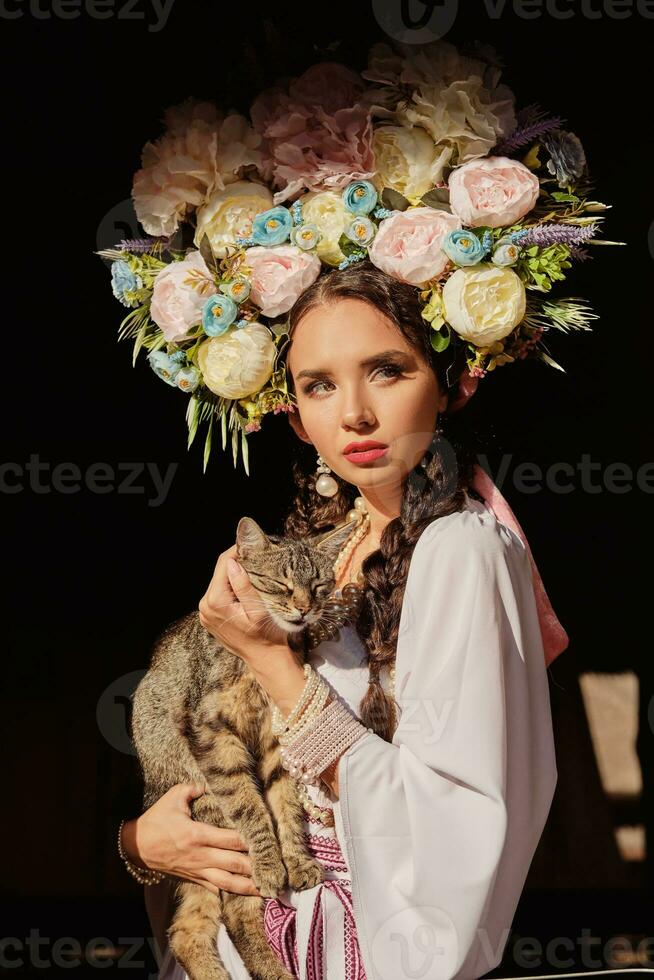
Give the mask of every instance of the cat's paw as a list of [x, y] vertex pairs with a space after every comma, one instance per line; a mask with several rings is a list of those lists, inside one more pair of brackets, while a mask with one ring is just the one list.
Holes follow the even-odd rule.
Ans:
[[302, 857], [297, 859], [289, 859], [286, 863], [289, 886], [295, 890], [301, 891], [315, 886], [324, 880], [324, 867], [315, 859]]
[[252, 880], [263, 897], [277, 897], [278, 893], [286, 887], [287, 883], [286, 870], [281, 858], [275, 859], [267, 856], [259, 858], [252, 857]]

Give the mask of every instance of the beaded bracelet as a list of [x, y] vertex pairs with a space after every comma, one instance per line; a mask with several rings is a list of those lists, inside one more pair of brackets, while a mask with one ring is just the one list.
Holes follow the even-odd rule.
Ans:
[[305, 675], [308, 679], [298, 700], [286, 720], [283, 720], [275, 704], [272, 709], [272, 731], [282, 745], [306, 727], [308, 723], [314, 719], [322, 708], [331, 689], [324, 680], [308, 662], [304, 667]]
[[309, 727], [280, 750], [281, 763], [291, 775], [305, 783], [319, 785], [321, 774], [347, 749], [364, 735], [373, 730], [362, 725], [346, 706], [338, 700], [332, 700], [319, 714], [315, 720]]
[[131, 863], [127, 858], [122, 847], [122, 830], [126, 820], [122, 819], [118, 829], [118, 851], [119, 855], [124, 862], [129, 873], [142, 885], [149, 885], [158, 884], [165, 879], [166, 875], [161, 872], [152, 869], [144, 868], [139, 868]]
[[331, 693], [331, 689], [327, 683], [321, 678], [320, 679], [314, 696], [297, 722], [277, 738], [281, 746], [287, 745], [302, 733], [306, 732], [309, 727], [314, 723], [324, 708]]
[[307, 662], [304, 666], [304, 673], [306, 680], [302, 691], [298, 699], [287, 718], [284, 720], [278, 707], [273, 704], [271, 713], [272, 717], [272, 733], [278, 735], [291, 727], [295, 719], [307, 702], [313, 695], [320, 679], [316, 672], [312, 668], [311, 664]]

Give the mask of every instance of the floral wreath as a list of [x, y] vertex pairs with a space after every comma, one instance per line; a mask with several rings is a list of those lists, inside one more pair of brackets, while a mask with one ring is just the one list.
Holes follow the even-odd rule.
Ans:
[[130, 311], [120, 325], [119, 339], [134, 339], [133, 364], [142, 348], [156, 376], [190, 396], [186, 414], [190, 449], [200, 423], [208, 423], [202, 460], [205, 471], [211, 451], [214, 425], [220, 422], [224, 451], [229, 429], [235, 467], [240, 443], [244, 466], [248, 470], [247, 435], [260, 429], [264, 414], [295, 411], [296, 399], [288, 389], [282, 353], [288, 341], [288, 310], [326, 267], [344, 268], [367, 257], [380, 270], [419, 289], [423, 317], [435, 352], [464, 350], [469, 390], [498, 366], [535, 356], [561, 371], [542, 341], [548, 331], [590, 330], [596, 315], [580, 297], [550, 298], [551, 285], [563, 279], [573, 260], [588, 260], [587, 244], [612, 244], [596, 237], [608, 206], [591, 199], [586, 157], [579, 138], [536, 104], [517, 111], [492, 49], [485, 47], [465, 55], [444, 41], [421, 46], [379, 43], [370, 49], [366, 71], [358, 72], [333, 61], [316, 64], [298, 78], [264, 91], [250, 107], [250, 118], [192, 98], [165, 111], [165, 134], [146, 145], [131, 189], [136, 215], [148, 238], [123, 241], [96, 254], [110, 260], [113, 294]]

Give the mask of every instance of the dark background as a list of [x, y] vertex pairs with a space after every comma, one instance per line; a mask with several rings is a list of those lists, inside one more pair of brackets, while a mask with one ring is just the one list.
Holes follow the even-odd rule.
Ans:
[[[126, 0], [117, 0], [111, 18], [44, 16], [50, 7], [15, 3], [3, 7], [4, 187], [4, 460], [14, 464], [2, 487], [4, 553], [2, 714], [5, 780], [2, 936], [28, 941], [31, 929], [47, 939], [39, 954], [47, 961], [56, 938], [147, 937], [141, 890], [117, 861], [114, 839], [119, 818], [139, 812], [138, 780], [126, 730], [128, 700], [160, 629], [199, 603], [219, 553], [233, 543], [237, 518], [248, 513], [271, 531], [278, 530], [293, 493], [289, 462], [299, 448], [282, 416], [268, 416], [260, 433], [250, 437], [251, 477], [232, 467], [231, 454], [217, 454], [203, 476], [201, 439], [186, 453], [185, 396], [156, 381], [143, 358], [131, 369], [131, 343], [116, 344], [117, 327], [125, 311], [111, 295], [108, 267], [93, 251], [135, 234], [127, 203], [142, 144], [161, 134], [163, 109], [192, 95], [244, 113], [260, 88], [330, 56], [362, 69], [372, 42], [387, 39], [367, 1], [320, 5], [176, 1], [163, 30], [148, 31], [155, 18], [144, 0], [133, 8], [146, 19], [117, 17]], [[571, 637], [570, 648], [549, 668], [560, 777], [552, 812], [519, 907], [500, 976], [556, 971], [548, 962], [528, 971], [515, 963], [512, 942], [521, 936], [569, 937], [575, 946], [567, 970], [608, 964], [582, 962], [578, 936], [650, 935], [654, 909], [651, 859], [626, 866], [616, 851], [611, 830], [618, 819], [649, 824], [650, 856], [654, 846], [652, 734], [651, 551], [652, 493], [636, 488], [637, 467], [651, 461], [650, 381], [652, 170], [651, 72], [654, 23], [635, 11], [622, 20], [594, 0], [595, 18], [578, 3], [560, 4], [574, 16], [561, 20], [546, 10], [528, 20], [508, 4], [496, 19], [480, 4], [464, 3], [446, 39], [458, 44], [477, 38], [496, 47], [520, 107], [534, 101], [563, 116], [584, 143], [599, 199], [611, 204], [602, 236], [628, 246], [594, 248], [558, 293], [587, 297], [601, 317], [592, 332], [553, 337], [548, 349], [567, 373], [530, 361], [489, 374], [466, 410], [484, 437], [493, 474], [503, 453], [510, 456], [509, 474], [501, 489], [523, 524], [556, 611]], [[581, 671], [627, 671], [638, 672], [641, 692], [640, 755], [646, 790], [642, 799], [622, 801], [627, 817], [601, 791], [577, 680]], [[577, 475], [570, 493], [517, 491], [510, 476], [520, 462], [579, 464], [584, 453], [601, 466], [595, 485], [614, 461], [629, 465], [634, 477], [624, 493], [585, 491]], [[130, 466], [174, 467], [171, 489], [160, 505], [146, 471], [120, 489]], [[101, 462], [114, 474], [106, 493], [93, 492], [84, 477], [89, 466]], [[53, 469], [63, 462], [80, 468], [79, 489], [56, 490]], [[40, 975], [44, 969], [23, 945], [24, 967], [0, 972]], [[72, 976], [95, 976], [98, 969], [76, 963]], [[31, 459], [42, 465], [38, 479], [26, 469]], [[114, 954], [106, 968], [123, 966]]]

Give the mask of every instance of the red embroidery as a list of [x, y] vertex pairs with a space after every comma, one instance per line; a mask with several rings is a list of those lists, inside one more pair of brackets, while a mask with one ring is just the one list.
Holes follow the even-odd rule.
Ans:
[[[324, 937], [321, 910], [321, 888], [329, 888], [338, 898], [345, 908], [345, 922], [344, 945], [346, 962], [344, 980], [366, 980], [356, 933], [349, 880], [325, 880], [317, 893], [312, 917], [306, 967], [307, 980], [323, 980], [322, 969]], [[273, 898], [265, 898], [264, 925], [269, 944], [280, 961], [294, 978], [299, 978], [299, 959], [296, 938], [296, 910]], [[349, 871], [337, 838], [304, 832], [308, 850], [327, 870]]]

